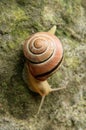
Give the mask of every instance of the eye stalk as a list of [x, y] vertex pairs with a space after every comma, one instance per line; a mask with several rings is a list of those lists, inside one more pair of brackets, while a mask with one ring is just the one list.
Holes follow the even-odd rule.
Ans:
[[57, 91], [63, 88], [60, 88], [52, 89], [50, 85], [48, 84], [47, 79], [49, 77], [58, 69], [62, 62], [63, 56], [63, 49], [62, 45], [60, 41], [54, 34], [56, 30], [56, 26], [55, 26], [52, 28], [47, 32], [39, 32], [31, 36], [24, 42], [23, 49], [26, 60], [26, 62], [24, 68], [24, 74], [25, 72], [24, 80], [26, 76], [27, 81], [26, 81], [30, 89], [35, 92], [40, 94], [42, 96], [42, 100], [37, 114], [38, 114], [40, 110], [44, 100], [45, 96], [49, 94], [49, 93], [53, 91]]

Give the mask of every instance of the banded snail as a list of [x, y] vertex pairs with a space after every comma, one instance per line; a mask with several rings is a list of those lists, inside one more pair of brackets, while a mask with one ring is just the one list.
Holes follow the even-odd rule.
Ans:
[[42, 98], [38, 111], [38, 114], [42, 106], [45, 96], [49, 94], [49, 93], [53, 91], [57, 91], [64, 88], [51, 88], [46, 79], [56, 71], [60, 65], [62, 61], [63, 57], [63, 49], [61, 43], [58, 38], [54, 35], [56, 28], [56, 26], [55, 26], [48, 32], [39, 32], [30, 36], [25, 42], [23, 46], [24, 56], [25, 54], [26, 61], [24, 69], [25, 76], [24, 79], [27, 78], [27, 83], [30, 89], [35, 92], [39, 93], [42, 97]]

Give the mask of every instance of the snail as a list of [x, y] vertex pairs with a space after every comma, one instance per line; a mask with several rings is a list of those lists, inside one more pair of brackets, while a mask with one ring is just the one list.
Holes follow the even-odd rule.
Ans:
[[63, 48], [61, 43], [59, 39], [54, 35], [56, 30], [56, 26], [54, 26], [47, 32], [40, 32], [33, 34], [28, 38], [25, 41], [23, 45], [23, 49], [24, 55], [26, 59], [26, 62], [24, 66], [24, 79], [27, 83], [30, 89], [31, 90], [35, 92], [40, 94], [42, 97], [42, 99], [37, 113], [38, 115], [40, 111], [46, 95], [47, 95], [51, 92], [60, 90], [61, 89], [65, 88], [66, 87], [58, 88], [51, 88], [51, 87], [47, 81], [47, 78], [51, 76], [59, 67], [62, 62], [63, 58]]

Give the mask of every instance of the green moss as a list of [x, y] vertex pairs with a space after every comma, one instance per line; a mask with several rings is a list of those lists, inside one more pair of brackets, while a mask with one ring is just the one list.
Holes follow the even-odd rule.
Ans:
[[64, 76], [62, 71], [61, 70], [57, 70], [55, 73], [55, 74], [52, 75], [48, 80], [52, 87], [53, 85], [54, 88], [59, 86], [60, 82], [61, 83]]
[[29, 36], [29, 32], [25, 30], [25, 31], [20, 28], [15, 28], [15, 31], [14, 29], [12, 33], [11, 33], [13, 37], [14, 35], [14, 44], [19, 45], [17, 44], [21, 45], [22, 44], [22, 40], [23, 41]]
[[20, 9], [22, 8], [17, 7], [15, 10], [15, 8], [11, 10], [13, 11], [10, 12], [12, 16], [14, 18], [14, 22], [15, 21], [27, 20], [28, 17], [26, 16], [24, 10]]
[[32, 20], [34, 30], [37, 32], [41, 32], [40, 31], [42, 32], [44, 29], [44, 28], [40, 23], [40, 22], [34, 20], [33, 22]]
[[[4, 3], [0, 3], [1, 4], [0, 8], [1, 6], [0, 11], [1, 9], [0, 14], [0, 23], [2, 31], [9, 32], [10, 30], [10, 33], [13, 28], [14, 26], [15, 28], [15, 22], [18, 21], [16, 22], [23, 20], [27, 20], [27, 16], [25, 14], [24, 10], [18, 7], [16, 3], [15, 2], [11, 2], [13, 3], [7, 4], [5, 5]], [[8, 29], [7, 30], [7, 31], [4, 30]]]
[[8, 42], [10, 43], [6, 43], [8, 44], [8, 48], [13, 49], [15, 49], [16, 45], [15, 46], [14, 42]]
[[68, 40], [68, 45], [72, 48], [70, 49], [75, 49], [79, 46], [79, 42], [70, 37]]
[[18, 80], [18, 84], [14, 78], [14, 81], [11, 86], [7, 85], [7, 90], [4, 85], [5, 93], [4, 91], [5, 94], [4, 99], [5, 97], [7, 101], [6, 108], [9, 112], [10, 114], [17, 117], [17, 118], [21, 118], [22, 116], [22, 119], [27, 117], [28, 102], [29, 97], [27, 89], [23, 86], [21, 81], [17, 79]]
[[74, 69], [78, 69], [76, 68], [78, 67], [80, 62], [78, 57], [69, 57], [66, 59], [66, 63], [68, 67], [74, 70]]

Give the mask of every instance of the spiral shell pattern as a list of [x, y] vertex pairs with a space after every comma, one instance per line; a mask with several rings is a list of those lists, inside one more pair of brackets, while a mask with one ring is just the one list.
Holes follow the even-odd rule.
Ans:
[[55, 36], [47, 32], [41, 32], [34, 34], [25, 41], [24, 46], [24, 54], [28, 62], [28, 67], [33, 76], [39, 80], [44, 80], [50, 76], [48, 75], [50, 75], [57, 69], [60, 64], [62, 60], [63, 55], [63, 51], [62, 46], [58, 38]]

